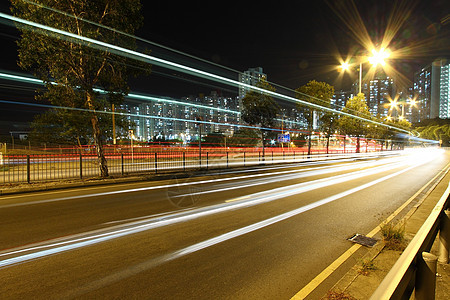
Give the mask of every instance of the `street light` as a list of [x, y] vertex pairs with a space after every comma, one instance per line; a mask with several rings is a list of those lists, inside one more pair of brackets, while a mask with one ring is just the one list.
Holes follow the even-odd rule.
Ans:
[[380, 63], [383, 67], [386, 64], [385, 59], [389, 58], [390, 54], [390, 52], [386, 49], [381, 47], [379, 51], [372, 49], [372, 52], [373, 56], [368, 58], [369, 62], [373, 65], [376, 66]]
[[[362, 64], [367, 61], [369, 62], [375, 67], [379, 64], [383, 66], [387, 65], [386, 64], [385, 59], [389, 58], [390, 54], [389, 50], [384, 48], [380, 48], [379, 52], [378, 50], [372, 49], [371, 53], [372, 51], [373, 56], [369, 57], [364, 56], [360, 56], [361, 59], [359, 65], [359, 93], [362, 93]], [[349, 70], [350, 66], [348, 62], [343, 62], [341, 65], [341, 69], [345, 71]]]

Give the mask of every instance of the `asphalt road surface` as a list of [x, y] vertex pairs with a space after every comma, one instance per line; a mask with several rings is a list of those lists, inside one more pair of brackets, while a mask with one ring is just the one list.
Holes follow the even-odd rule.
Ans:
[[[0, 294], [2, 299], [287, 299], [294, 295], [353, 244], [346, 239], [356, 233], [367, 234], [446, 167], [450, 160], [449, 153], [436, 150], [406, 151], [402, 154], [360, 159], [307, 163], [225, 170], [202, 177], [179, 178], [163, 181], [113, 185], [0, 197]], [[363, 253], [358, 253], [311, 295], [312, 299], [322, 296], [327, 290]]]

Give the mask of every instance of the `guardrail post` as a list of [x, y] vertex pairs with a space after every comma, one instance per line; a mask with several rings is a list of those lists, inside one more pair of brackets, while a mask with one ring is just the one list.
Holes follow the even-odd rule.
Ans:
[[157, 174], [157, 166], [158, 168], [157, 163], [157, 152], [154, 153], [154, 158], [155, 170], [155, 174]]
[[209, 152], [207, 152], [206, 155], [206, 170], [208, 170], [209, 166]]
[[183, 171], [186, 171], [186, 167], [185, 162], [186, 164], [185, 157], [185, 152], [183, 152]]
[[434, 300], [435, 298], [436, 277], [437, 263], [437, 257], [430, 253], [426, 252], [422, 252], [419, 256], [417, 260], [417, 266], [415, 288], [415, 300]]
[[244, 166], [245, 168], [246, 164], [246, 153], [244, 152], [243, 154]]
[[31, 156], [27, 155], [27, 183], [30, 183], [30, 157]]
[[80, 152], [79, 157], [79, 163], [80, 175], [80, 179], [84, 178], [83, 177], [82, 164], [82, 155]]
[[449, 258], [450, 238], [450, 210], [445, 210], [442, 214], [441, 219], [439, 235], [439, 242], [440, 240], [439, 249], [439, 262], [446, 264], [450, 263], [449, 262]]

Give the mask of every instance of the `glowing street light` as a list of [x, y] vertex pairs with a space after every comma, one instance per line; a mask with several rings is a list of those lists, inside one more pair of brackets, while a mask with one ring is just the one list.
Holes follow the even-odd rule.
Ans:
[[[385, 59], [389, 58], [390, 54], [389, 50], [384, 48], [380, 48], [379, 52], [373, 48], [371, 52], [372, 52], [373, 56], [370, 57], [362, 56], [361, 57], [359, 69], [359, 93], [363, 92], [362, 91], [362, 84], [361, 86], [362, 78], [362, 64], [368, 60], [375, 68], [378, 64], [385, 66], [386, 64]], [[344, 71], [349, 70], [350, 66], [348, 62], [342, 62], [340, 68]]]
[[381, 47], [379, 51], [372, 49], [372, 52], [373, 56], [368, 58], [370, 63], [375, 66], [376, 66], [379, 64], [383, 66], [386, 64], [385, 59], [389, 58], [390, 54], [390, 52], [386, 49]]
[[347, 62], [343, 62], [341, 65], [341, 69], [346, 71], [349, 70], [349, 63]]

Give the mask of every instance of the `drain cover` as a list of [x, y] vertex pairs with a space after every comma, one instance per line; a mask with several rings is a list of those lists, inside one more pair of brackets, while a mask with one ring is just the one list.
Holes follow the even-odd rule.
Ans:
[[365, 246], [372, 247], [377, 243], [377, 240], [372, 238], [367, 237], [364, 235], [359, 234], [355, 234], [355, 235], [349, 238], [348, 239], [348, 240]]

